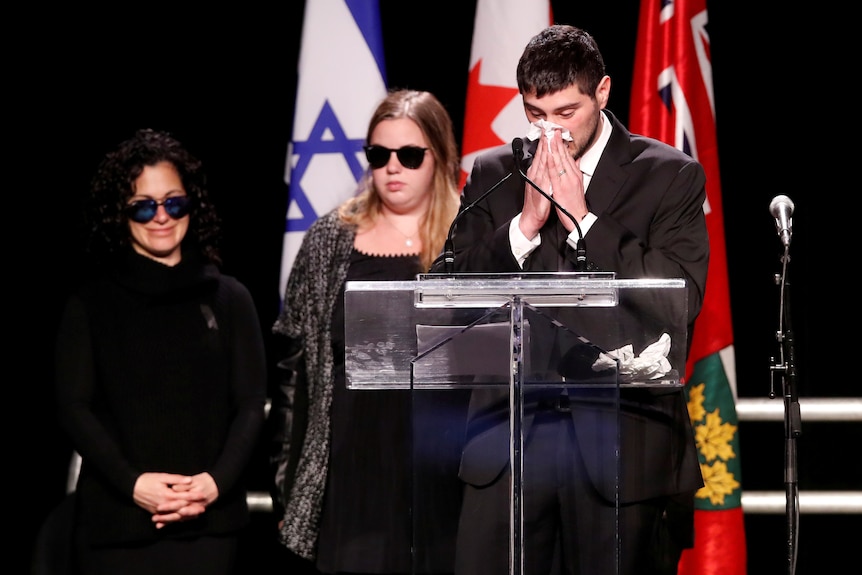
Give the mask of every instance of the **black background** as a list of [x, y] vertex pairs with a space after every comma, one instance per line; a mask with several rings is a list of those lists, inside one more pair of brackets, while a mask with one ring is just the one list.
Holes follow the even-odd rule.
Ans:
[[[224, 226], [224, 272], [237, 276], [253, 293], [266, 337], [279, 306], [278, 282], [287, 193], [283, 170], [293, 117], [303, 7], [301, 1], [266, 8], [236, 7], [195, 12], [173, 6], [124, 4], [123, 13], [65, 8], [12, 14], [9, 23], [17, 38], [7, 49], [6, 92], [6, 235], [14, 269], [7, 277], [13, 343], [6, 380], [13, 393], [8, 409], [14, 457], [6, 472], [17, 486], [10, 521], [28, 551], [38, 528], [63, 497], [71, 447], [56, 426], [52, 402], [52, 346], [60, 309], [79, 270], [74, 236], [78, 203], [101, 156], [140, 126], [170, 130], [204, 161]], [[778, 292], [772, 278], [780, 269], [781, 248], [768, 207], [774, 195], [787, 194], [795, 203], [790, 269], [792, 326], [800, 397], [859, 397], [856, 379], [845, 376], [855, 350], [836, 337], [838, 320], [850, 316], [847, 293], [853, 289], [842, 269], [856, 259], [856, 250], [839, 248], [837, 229], [853, 222], [836, 170], [837, 134], [845, 107], [855, 115], [843, 69], [849, 62], [841, 43], [840, 10], [795, 12], [784, 1], [764, 0], [754, 7], [719, 1], [707, 2], [739, 396], [768, 397], [771, 359], [777, 354]], [[450, 111], [460, 143], [475, 1], [441, 0], [432, 3], [380, 0], [389, 85], [434, 91]], [[639, 0], [609, 2], [551, 2], [556, 22], [576, 24], [594, 33], [613, 81], [609, 107], [627, 124]], [[850, 477], [860, 432], [851, 423], [804, 423], [799, 446], [799, 485], [802, 490], [859, 490], [858, 470]], [[800, 532], [798, 573], [823, 572], [852, 559], [850, 536], [860, 516], [803, 514]], [[740, 424], [743, 490], [783, 490], [785, 443], [780, 422]], [[750, 574], [787, 573], [784, 515], [748, 515], [746, 521]], [[266, 556], [271, 538], [269, 519], [257, 518], [254, 552]], [[260, 456], [252, 469], [254, 489], [267, 489]]]

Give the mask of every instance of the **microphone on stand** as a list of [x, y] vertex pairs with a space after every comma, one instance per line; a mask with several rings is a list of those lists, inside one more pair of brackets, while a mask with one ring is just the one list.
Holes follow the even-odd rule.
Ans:
[[481, 195], [475, 200], [460, 210], [453, 220], [448, 231], [446, 239], [444, 243], [443, 259], [444, 263], [444, 273], [449, 274], [454, 273], [454, 264], [455, 258], [454, 253], [453, 236], [457, 223], [462, 216], [476, 205], [487, 197], [496, 190], [507, 180], [514, 174], [511, 171]]
[[776, 220], [776, 227], [780, 238], [785, 248], [788, 248], [792, 237], [792, 216], [794, 209], [794, 204], [790, 198], [785, 195], [778, 195], [771, 201], [769, 209], [771, 214]]
[[529, 178], [521, 168], [520, 161], [523, 154], [523, 139], [519, 137], [512, 140], [512, 146], [515, 168], [522, 179], [552, 203], [557, 209], [568, 217], [573, 223], [578, 235], [578, 239], [576, 243], [576, 271], [586, 271], [587, 267], [586, 247], [584, 237], [578, 222], [575, 217], [562, 206], [550, 195], [543, 190]]

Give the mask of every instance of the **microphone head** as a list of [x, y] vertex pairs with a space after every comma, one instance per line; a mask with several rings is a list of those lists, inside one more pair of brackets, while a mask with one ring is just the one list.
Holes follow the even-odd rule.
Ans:
[[782, 205], [786, 205], [788, 209], [788, 216], [792, 215], [794, 208], [794, 204], [788, 196], [784, 195], [778, 195], [771, 201], [769, 209], [772, 216], [776, 218], [780, 216], [780, 208]]
[[523, 151], [523, 139], [517, 136], [512, 142], [512, 149], [515, 154], [521, 155]]

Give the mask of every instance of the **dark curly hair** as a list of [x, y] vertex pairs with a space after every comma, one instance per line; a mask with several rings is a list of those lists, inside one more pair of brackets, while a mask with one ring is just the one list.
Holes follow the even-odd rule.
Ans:
[[593, 37], [585, 31], [573, 26], [559, 24], [550, 26], [537, 34], [529, 41], [519, 60], [516, 73], [517, 84], [521, 94], [535, 93], [536, 97], [541, 98], [548, 94], [554, 94], [573, 85], [577, 85], [581, 93], [595, 99], [596, 91], [606, 72], [602, 55]]
[[218, 246], [220, 235], [220, 220], [209, 197], [202, 163], [169, 133], [150, 129], [141, 129], [106, 155], [99, 165], [90, 185], [89, 195], [85, 203], [85, 218], [86, 251], [96, 264], [106, 263], [127, 249], [131, 242], [128, 219], [125, 209], [129, 200], [135, 193], [135, 182], [146, 166], [153, 166], [164, 161], [171, 163], [177, 170], [187, 194], [192, 201], [188, 231], [183, 241], [183, 250], [195, 249], [207, 260], [217, 265], [221, 264]]

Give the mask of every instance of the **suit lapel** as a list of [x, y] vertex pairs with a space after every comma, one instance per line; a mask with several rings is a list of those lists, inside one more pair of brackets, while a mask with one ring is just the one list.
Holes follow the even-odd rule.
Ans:
[[600, 217], [624, 186], [628, 178], [626, 165], [631, 161], [629, 149], [630, 133], [616, 118], [611, 112], [605, 110], [612, 123], [613, 130], [610, 138], [597, 165], [585, 197], [589, 211]]

